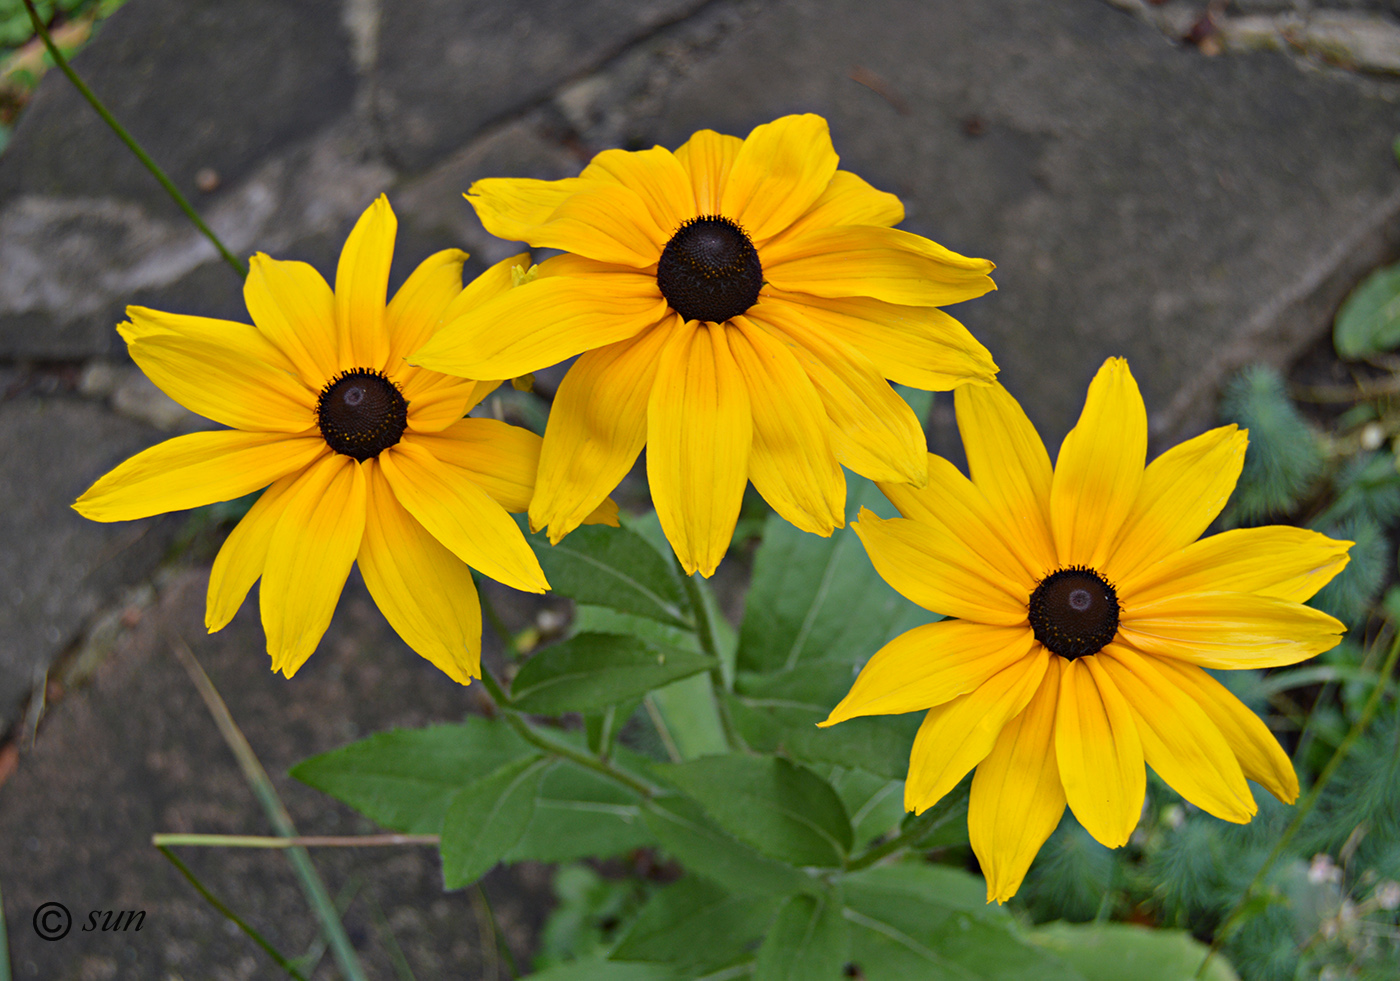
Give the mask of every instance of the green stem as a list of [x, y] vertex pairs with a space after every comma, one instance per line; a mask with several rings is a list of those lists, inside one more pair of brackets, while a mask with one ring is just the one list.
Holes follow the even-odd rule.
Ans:
[[881, 844], [872, 847], [849, 861], [846, 866], [846, 872], [853, 872], [870, 866], [914, 843], [925, 835], [943, 819], [944, 815], [931, 808], [915, 818], [899, 835]]
[[440, 836], [429, 834], [395, 834], [344, 836], [310, 836], [286, 837], [185, 833], [159, 833], [152, 836], [152, 844], [157, 847], [232, 847], [274, 849], [284, 849], [298, 847], [365, 847], [419, 845], [439, 845]]
[[221, 914], [233, 923], [258, 945], [291, 977], [300, 981], [308, 981], [289, 961], [255, 930], [208, 890], [184, 863], [165, 847], [159, 847], [160, 852], [174, 865], [203, 898]]
[[675, 560], [693, 614], [697, 636], [702, 652], [713, 658], [717, 664], [710, 672], [715, 710], [726, 741], [730, 749], [747, 749], [747, 745], [734, 722], [724, 695], [728, 689], [724, 679], [721, 654], [704, 595], [698, 582], [691, 576], [686, 575], [678, 560]]
[[246, 279], [248, 272], [246, 265], [230, 253], [221, 241], [207, 225], [163, 170], [117, 120], [71, 67], [54, 42], [31, 0], [22, 0], [34, 28], [54, 62], [103, 120], [151, 173], [177, 205], [197, 228], [214, 246], [221, 256], [241, 277]]
[[[183, 640], [176, 636], [170, 638], [171, 647], [193, 681], [216, 724], [278, 835], [285, 838], [298, 837], [295, 827], [268, 776], [213, 684]], [[365, 975], [335, 907], [305, 848], [293, 846], [286, 849], [288, 859], [326, 936], [335, 959], [347, 981], [366, 981]]]
[[1233, 929], [1256, 890], [1300, 830], [1304, 821], [1319, 800], [1323, 791], [1354, 745], [1372, 721], [1400, 656], [1400, 633], [1392, 641], [1373, 689], [1360, 716], [1336, 750], [1299, 806], [1293, 818], [1263, 863], [1230, 913], [1216, 931], [1209, 950], [1195, 974], [1196, 979], [1203, 978], [1205, 970], [1223, 942]]

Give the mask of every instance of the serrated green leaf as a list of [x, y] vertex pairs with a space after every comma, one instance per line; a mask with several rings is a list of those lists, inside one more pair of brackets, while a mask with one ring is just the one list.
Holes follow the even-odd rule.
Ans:
[[545, 775], [539, 787], [532, 815], [522, 836], [502, 858], [508, 862], [527, 860], [557, 862], [596, 856], [606, 857], [657, 843], [642, 818], [640, 797], [635, 792], [596, 772], [562, 760]]
[[666, 962], [683, 975], [693, 976], [750, 955], [783, 900], [777, 896], [738, 895], [698, 877], [687, 877], [657, 892], [642, 909], [626, 934], [609, 956], [618, 961]]
[[666, 965], [642, 963], [623, 963], [597, 958], [588, 958], [559, 965], [525, 976], [521, 981], [683, 981]]
[[460, 789], [512, 760], [534, 752], [530, 746], [506, 726], [478, 717], [470, 717], [458, 725], [438, 725], [420, 729], [390, 730], [302, 761], [291, 769], [291, 776], [344, 802], [385, 827], [407, 833], [430, 834], [439, 832], [451, 801]]
[[729, 747], [719, 715], [719, 708], [715, 703], [714, 687], [708, 678], [698, 677], [685, 678], [652, 692], [648, 697], [666, 731], [665, 735], [681, 759], [688, 760], [711, 753], [724, 753]]
[[[1051, 952], [1076, 969], [1088, 981], [1191, 981], [1209, 949], [1184, 931], [1147, 928], [1128, 924], [1110, 923], [1073, 924], [1055, 923], [1032, 930], [1029, 936], [1032, 942]], [[1238, 981], [1236, 974], [1223, 956], [1216, 954], [1202, 977], [1206, 981]]]
[[790, 897], [779, 911], [755, 959], [754, 981], [837, 981], [843, 976], [850, 950], [850, 932], [839, 896], [834, 891], [817, 896], [799, 895]]
[[839, 796], [827, 782], [810, 770], [780, 757], [729, 754], [703, 757], [677, 764], [654, 764], [655, 771], [700, 803], [709, 817], [728, 833], [773, 858], [797, 866], [841, 866], [853, 840], [850, 822]]
[[532, 819], [540, 783], [550, 762], [546, 757], [534, 756], [510, 762], [485, 777], [462, 788], [449, 806], [443, 825], [440, 848], [445, 888], [450, 890], [470, 885], [502, 859], [521, 838]]
[[631, 635], [660, 646], [701, 652], [697, 636], [692, 629], [666, 624], [646, 617], [623, 613], [600, 606], [576, 603], [572, 629], [574, 633], [599, 633]]
[[784, 896], [818, 888], [816, 881], [796, 868], [768, 858], [724, 832], [705, 815], [699, 804], [688, 798], [678, 796], [654, 799], [645, 806], [643, 815], [648, 827], [664, 849], [689, 870], [739, 894]]
[[713, 667], [714, 659], [689, 651], [654, 646], [630, 635], [582, 633], [539, 651], [524, 664], [511, 685], [513, 707], [532, 713], [554, 715], [572, 711], [591, 711], [641, 696], [654, 689]]
[[683, 627], [691, 626], [692, 618], [678, 576], [665, 559], [642, 537], [629, 529], [600, 526], [579, 527], [553, 547], [540, 535], [527, 536], [554, 591], [582, 603], [597, 605]]
[[1377, 270], [1365, 279], [1346, 299], [1338, 312], [1334, 326], [1334, 344], [1339, 355], [1345, 359], [1354, 359], [1391, 350], [1400, 345], [1400, 264]]

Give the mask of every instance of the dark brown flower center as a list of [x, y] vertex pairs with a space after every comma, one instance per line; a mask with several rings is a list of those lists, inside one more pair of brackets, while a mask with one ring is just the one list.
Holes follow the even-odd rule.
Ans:
[[363, 462], [399, 442], [407, 426], [407, 403], [397, 385], [380, 372], [370, 369], [356, 369], [340, 373], [328, 383], [318, 397], [317, 418], [321, 433], [330, 449]]
[[1058, 570], [1040, 581], [1030, 598], [1029, 617], [1035, 639], [1055, 654], [1071, 659], [1096, 653], [1112, 640], [1118, 628], [1120, 609], [1114, 589], [1100, 573], [1087, 567], [1071, 567]]
[[657, 280], [659, 288], [671, 307], [687, 319], [720, 323], [743, 313], [756, 302], [763, 280], [759, 256], [749, 237], [738, 224], [727, 218], [718, 215], [694, 218], [683, 223], [667, 244], [658, 263]]

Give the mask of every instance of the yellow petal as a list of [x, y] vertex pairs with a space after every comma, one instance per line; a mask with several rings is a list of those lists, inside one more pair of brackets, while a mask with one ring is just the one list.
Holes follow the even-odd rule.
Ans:
[[462, 685], [480, 675], [481, 619], [479, 602], [470, 569], [401, 507], [374, 459], [366, 462], [367, 510], [364, 536], [357, 561], [370, 593], [392, 627], [409, 646]]
[[993, 526], [1001, 530], [1007, 545], [1018, 555], [1024, 567], [1039, 579], [1051, 573], [1058, 564], [1048, 516], [1053, 471], [1043, 443], [1016, 400], [999, 383], [986, 386], [962, 386], [954, 392], [955, 410], [973, 483], [988, 502], [994, 515]]
[[1005, 725], [991, 752], [978, 766], [972, 782], [968, 813], [969, 840], [986, 879], [988, 902], [1004, 903], [1016, 893], [1035, 855], [1057, 826], [1065, 808], [1066, 799], [1055, 756], [1054, 737], [1062, 658], [1051, 657], [1043, 680], [1023, 712]]
[[708, 130], [702, 130], [695, 133], [688, 142], [673, 152], [676, 158], [689, 175], [695, 195], [697, 214], [711, 216], [720, 214], [720, 201], [734, 161], [743, 145], [742, 139]]
[[537, 279], [509, 290], [468, 311], [442, 327], [410, 360], [427, 368], [470, 378], [511, 378], [549, 366], [580, 353], [632, 337], [666, 317], [667, 305], [652, 281], [650, 295], [634, 295], [617, 289], [624, 277], [597, 275], [575, 277], [542, 275]]
[[867, 296], [897, 304], [917, 306], [942, 306], [974, 298], [996, 288], [989, 275], [995, 265], [987, 260], [964, 257], [911, 232], [870, 225], [817, 229], [765, 246], [762, 255], [764, 278], [779, 289], [824, 297]]
[[411, 386], [405, 386], [403, 393], [408, 402], [408, 426], [410, 432], [425, 433], [438, 432], [463, 418], [472, 407], [500, 383], [496, 381], [482, 382], [445, 375], [420, 368], [413, 376]]
[[396, 377], [404, 359], [424, 344], [439, 327], [448, 308], [463, 290], [462, 267], [469, 254], [457, 249], [449, 249], [435, 253], [422, 262], [396, 292], [385, 310], [384, 326], [390, 342], [385, 369]]
[[1263, 721], [1203, 669], [1168, 657], [1153, 660], [1153, 665], [1193, 699], [1220, 731], [1234, 752], [1246, 777], [1259, 783], [1285, 804], [1292, 804], [1298, 799], [1299, 784], [1291, 762]]
[[633, 338], [583, 354], [568, 371], [558, 389], [549, 415], [534, 496], [529, 505], [531, 529], [548, 528], [549, 541], [555, 545], [601, 504], [632, 467], [647, 438], [647, 408], [661, 353], [672, 332], [682, 329], [679, 316], [671, 313], [662, 323]]
[[746, 313], [747, 318], [784, 340], [817, 389], [833, 426], [829, 434], [837, 460], [854, 471], [873, 480], [925, 484], [927, 477], [927, 443], [919, 420], [862, 352], [803, 318], [798, 307], [778, 299], [763, 298]]
[[142, 451], [103, 476], [74, 503], [73, 508], [88, 519], [99, 521], [123, 521], [235, 499], [270, 484], [284, 475], [303, 469], [328, 448], [320, 437], [290, 438], [281, 434], [221, 430], [179, 436]]
[[1297, 663], [1336, 646], [1345, 630], [1344, 624], [1329, 615], [1294, 602], [1257, 594], [1226, 592], [1177, 593], [1146, 604], [1124, 602], [1118, 635], [1141, 652], [1180, 659], [1204, 667], [1229, 669], [1260, 668]]
[[932, 806], [959, 782], [966, 773], [985, 759], [995, 745], [1004, 726], [1022, 712], [1035, 694], [1046, 673], [1051, 655], [1038, 645], [1030, 653], [991, 677], [974, 691], [930, 710], [919, 730], [911, 751], [910, 767], [905, 786], [905, 809], [920, 813]]
[[129, 306], [125, 309], [130, 321], [117, 325], [118, 334], [128, 343], [153, 337], [175, 338], [228, 347], [252, 359], [261, 361], [286, 373], [296, 374], [296, 365], [257, 328], [246, 323], [153, 310], [137, 306]]
[[319, 392], [340, 369], [334, 307], [334, 294], [319, 272], [307, 263], [274, 259], [260, 252], [252, 257], [244, 289], [244, 298], [251, 317], [262, 335], [288, 357], [308, 388]]
[[945, 620], [913, 628], [885, 644], [862, 668], [851, 689], [820, 726], [827, 727], [857, 716], [898, 714], [930, 708], [971, 692], [996, 674], [1030, 654], [1034, 638], [1026, 627], [997, 627], [961, 620]]
[[733, 322], [738, 329], [729, 331], [730, 347], [749, 394], [753, 419], [753, 436], [749, 464], [749, 477], [760, 494], [783, 518], [803, 530], [828, 537], [834, 528], [843, 526], [846, 489], [844, 474], [834, 455], [827, 435], [831, 424], [815, 388], [790, 350], [757, 325], [739, 316]]
[[851, 526], [861, 540], [877, 572], [902, 595], [931, 611], [980, 623], [1008, 626], [1026, 624], [1029, 591], [985, 559], [985, 544], [976, 530], [929, 524], [901, 518], [885, 520], [862, 507], [858, 521]]
[[1220, 819], [1245, 824], [1258, 810], [1236, 757], [1225, 737], [1194, 699], [1170, 678], [1155, 668], [1158, 659], [1148, 659], [1120, 644], [1109, 644], [1095, 660], [1112, 679], [1134, 712], [1145, 760], [1164, 781], [1188, 801]]
[[286, 475], [269, 486], [226, 539], [213, 563], [207, 593], [205, 624], [210, 633], [220, 630], [229, 623], [243, 602], [253, 584], [263, 573], [270, 542], [290, 498], [287, 492], [302, 476], [300, 472]]
[[1221, 511], [1234, 488], [1242, 468], [1248, 440], [1246, 434], [1232, 425], [1208, 431], [1163, 453], [1146, 468], [1138, 495], [1118, 534], [1117, 543], [1103, 570], [1112, 582], [1121, 582], [1129, 575], [1189, 545], [1199, 537]]
[[712, 575], [728, 547], [738, 516], [747, 477], [752, 436], [752, 419], [748, 392], [728, 345], [725, 326], [705, 326], [693, 321], [673, 330], [673, 336], [661, 354], [648, 405], [647, 468], [650, 487], [660, 523], [687, 574]]
[[422, 436], [410, 433], [404, 441], [420, 445], [439, 461], [468, 472], [472, 481], [507, 511], [517, 513], [526, 510], [533, 492], [542, 439], [528, 430], [490, 418], [470, 418], [460, 420], [436, 435]]
[[312, 466], [286, 492], [289, 497], [269, 543], [261, 588], [261, 614], [273, 670], [291, 678], [315, 649], [328, 626], [344, 584], [359, 548], [365, 525], [366, 491], [362, 467], [348, 456], [331, 453]]
[[641, 195], [630, 188], [613, 182], [593, 180], [586, 182], [557, 208], [550, 220], [533, 231], [531, 245], [559, 249], [601, 262], [637, 269], [655, 265], [675, 228], [659, 226]]
[[893, 226], [903, 220], [905, 213], [903, 205], [895, 195], [880, 191], [852, 172], [837, 170], [826, 189], [808, 210], [775, 237], [773, 242], [784, 242], [809, 230], [838, 226], [859, 225]]
[[521, 178], [488, 178], [473, 182], [465, 196], [488, 232], [507, 241], [532, 242], [534, 229], [548, 221], [555, 209], [584, 183], [579, 177], [553, 181]]
[[1122, 596], [1131, 597], [1135, 604], [1146, 604], [1180, 593], [1209, 592], [1249, 592], [1295, 602], [1307, 601], [1347, 565], [1350, 542], [1330, 539], [1320, 533], [1288, 525], [1233, 529], [1195, 542], [1150, 566], [1144, 567], [1122, 579], [1119, 585]]
[[1091, 384], [1079, 421], [1065, 438], [1056, 463], [1050, 495], [1051, 524], [1060, 566], [1081, 565], [1102, 569], [1122, 525], [1134, 505], [1143, 477], [1147, 437], [1145, 406], [1125, 359], [1110, 357], [1099, 370]]
[[381, 454], [377, 459], [400, 504], [441, 543], [464, 562], [488, 576], [514, 588], [539, 593], [549, 587], [533, 551], [505, 510], [472, 481], [470, 474], [434, 458], [422, 445], [407, 439]]
[[606, 150], [596, 155], [580, 176], [586, 179], [613, 180], [635, 192], [644, 203], [655, 226], [672, 235], [680, 225], [698, 214], [689, 175], [669, 150], [657, 146], [644, 151]]
[[1083, 827], [1104, 846], [1116, 849], [1127, 842], [1140, 816], [1145, 796], [1145, 771], [1142, 744], [1131, 710], [1112, 680], [1096, 662], [1096, 655], [1076, 659], [1063, 666], [1055, 726], [1055, 753], [1068, 804]]
[[958, 321], [935, 307], [901, 306], [866, 297], [822, 298], [796, 293], [784, 293], [769, 286], [764, 293], [793, 306], [804, 321], [864, 353], [882, 376], [919, 389], [945, 391], [966, 383], [981, 384], [992, 380], [998, 370], [989, 352]]
[[721, 194], [719, 212], [739, 223], [757, 243], [767, 240], [794, 222], [818, 200], [836, 173], [839, 158], [833, 149], [826, 119], [814, 114], [787, 116], [755, 128], [744, 141], [733, 163]]
[[397, 227], [397, 222], [386, 196], [381, 194], [360, 217], [342, 249], [336, 273], [335, 314], [338, 331], [338, 349], [342, 366], [383, 370], [388, 361], [389, 342], [384, 323], [387, 289]]

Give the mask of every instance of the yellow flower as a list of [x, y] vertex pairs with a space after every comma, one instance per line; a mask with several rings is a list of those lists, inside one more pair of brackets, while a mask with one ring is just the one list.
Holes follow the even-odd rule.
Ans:
[[[463, 290], [461, 250], [440, 251], [422, 263], [385, 306], [397, 220], [383, 195], [361, 216], [341, 252], [334, 292], [310, 265], [255, 255], [243, 294], [255, 326], [131, 307], [120, 331], [136, 364], [176, 402], [229, 428], [177, 437], [137, 454], [97, 481], [73, 506], [86, 517], [101, 521], [128, 520], [235, 498], [268, 487], [226, 541], [212, 568], [205, 622], [211, 633], [228, 624], [255, 581], [261, 576], [261, 613], [273, 669], [291, 678], [313, 651], [327, 627], [352, 563], [357, 562], [377, 605], [407, 644], [462, 684], [479, 675], [481, 618], [469, 565], [514, 588], [542, 593], [548, 586], [535, 556], [507, 511], [524, 511], [532, 491], [541, 438], [495, 420], [462, 417], [500, 381], [471, 381], [408, 366], [403, 357], [433, 335], [444, 319], [509, 288], [519, 257], [499, 263]], [[607, 521], [616, 507], [605, 501], [596, 517]]]
[[1257, 811], [1246, 777], [1291, 804], [1299, 790], [1291, 764], [1264, 724], [1204, 670], [1260, 668], [1296, 663], [1335, 646], [1344, 624], [1302, 604], [1345, 566], [1349, 545], [1303, 529], [1282, 526], [1236, 529], [1196, 541], [1223, 507], [1240, 474], [1248, 438], [1233, 425], [1212, 430], [1164, 453], [1144, 469], [1148, 428], [1143, 401], [1124, 360], [1109, 359], [1092, 382], [1079, 423], [1064, 440], [1054, 472], [1044, 446], [1017, 403], [1000, 385], [958, 388], [954, 400], [972, 479], [933, 455], [927, 487], [881, 486], [903, 517], [885, 521], [864, 510], [854, 527], [878, 572], [901, 593], [927, 608], [958, 618], [911, 629], [877, 652], [823, 726], [858, 716], [929, 710], [913, 746], [905, 791], [905, 808], [921, 812], [936, 803], [975, 766], [968, 817], [970, 840], [988, 882], [988, 899], [1003, 902], [1015, 893], [1037, 851], [1059, 822], [1066, 802], [1087, 831], [1109, 848], [1126, 844], [1144, 805], [1146, 763], [1187, 800], [1221, 819], [1244, 824]]
[[993, 290], [990, 261], [960, 256], [922, 237], [891, 227], [905, 216], [899, 201], [839, 167], [825, 119], [803, 114], [759, 126], [744, 140], [704, 129], [677, 150], [604, 151], [578, 177], [557, 181], [494, 179], [475, 182], [468, 199], [493, 235], [572, 253], [542, 262], [536, 279], [456, 318], [411, 358], [414, 363], [465, 376], [513, 377], [583, 353], [558, 390], [547, 429], [529, 521], [556, 542], [597, 506], [628, 472], [645, 444], [650, 488], [663, 528], [688, 573], [711, 575], [728, 546], [748, 479], [780, 515], [804, 530], [827, 536], [844, 522], [845, 481], [840, 464], [876, 480], [924, 483], [925, 439], [918, 421], [885, 380], [938, 390], [992, 379], [997, 369], [986, 349], [940, 307]]

